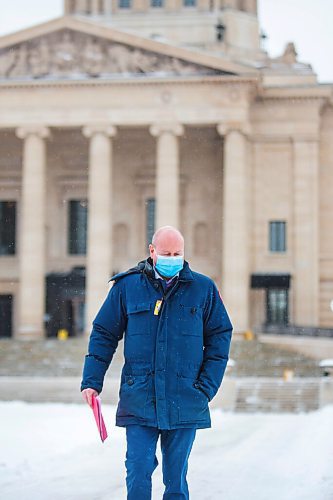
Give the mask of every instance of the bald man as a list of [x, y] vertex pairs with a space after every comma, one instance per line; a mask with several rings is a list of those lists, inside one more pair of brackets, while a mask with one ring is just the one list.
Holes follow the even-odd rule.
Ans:
[[163, 500], [189, 499], [189, 490], [187, 480], [188, 461], [197, 430], [211, 427], [209, 403], [216, 394], [222, 382], [228, 359], [233, 328], [219, 292], [212, 279], [191, 269], [184, 257], [184, 238], [178, 229], [171, 226], [164, 226], [156, 231], [149, 246], [150, 256], [134, 267], [111, 278], [113, 285], [94, 320], [84, 364], [81, 391], [88, 404], [92, 406], [92, 396], [101, 394], [105, 374], [111, 362], [120, 340], [124, 337], [124, 363], [121, 374], [118, 405], [116, 412], [115, 425], [126, 428], [127, 449], [125, 462], [126, 472], [127, 500], [151, 500], [152, 486], [152, 474], [158, 464], [156, 448], [159, 435], [162, 457], [162, 471], [165, 488]]

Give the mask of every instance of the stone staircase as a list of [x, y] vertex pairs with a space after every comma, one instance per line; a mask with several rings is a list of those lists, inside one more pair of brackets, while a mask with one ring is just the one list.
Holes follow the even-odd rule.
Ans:
[[[220, 394], [213, 402], [213, 406], [239, 412], [306, 412], [315, 410], [326, 404], [333, 404], [333, 377], [323, 377], [318, 361], [302, 354], [256, 340], [248, 341], [234, 339], [232, 343], [230, 357], [236, 363], [227, 372]], [[65, 341], [50, 339], [35, 341], [0, 340], [0, 400], [20, 399], [28, 401], [48, 401], [83, 402], [79, 389], [84, 358], [87, 348], [87, 339], [76, 338]], [[107, 374], [108, 381], [103, 392], [103, 401], [115, 404], [117, 400], [120, 373], [123, 363], [123, 345], [119, 345]], [[284, 380], [284, 370], [293, 370], [294, 377], [289, 380]]]
[[236, 395], [234, 411], [241, 412], [306, 412], [315, 410], [320, 407], [320, 388], [321, 384], [320, 379], [316, 378], [299, 379], [288, 381], [263, 377], [257, 378], [238, 379], [236, 385]]
[[[84, 358], [87, 351], [88, 339], [82, 338], [71, 338], [65, 341], [50, 338], [36, 341], [20, 341], [12, 339], [0, 339], [0, 376], [81, 376]], [[235, 340], [231, 343], [230, 358], [234, 360], [235, 364], [230, 373], [234, 377], [273, 377], [282, 378], [284, 369], [293, 369], [295, 377], [321, 377], [322, 373], [317, 361], [307, 356], [280, 347], [255, 340], [251, 341]], [[123, 342], [120, 343], [108, 371], [114, 376], [118, 376], [120, 370], [123, 363]]]

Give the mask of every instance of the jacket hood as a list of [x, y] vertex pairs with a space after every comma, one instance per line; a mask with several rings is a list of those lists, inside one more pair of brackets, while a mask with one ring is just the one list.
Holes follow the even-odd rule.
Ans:
[[[118, 273], [112, 276], [107, 282], [113, 281], [117, 281], [122, 278], [128, 275], [133, 274], [145, 273], [149, 278], [155, 278], [153, 263], [152, 257], [148, 257], [148, 258], [141, 261], [134, 267], [130, 268], [126, 271]], [[191, 281], [194, 279], [188, 263], [185, 259], [184, 264], [179, 274], [179, 279], [182, 281]]]

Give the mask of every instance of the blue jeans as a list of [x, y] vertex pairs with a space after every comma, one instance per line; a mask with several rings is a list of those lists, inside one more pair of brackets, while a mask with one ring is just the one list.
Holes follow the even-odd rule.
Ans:
[[126, 471], [127, 500], [151, 500], [152, 490], [152, 474], [159, 463], [155, 454], [159, 433], [161, 436], [160, 442], [162, 457], [162, 466], [163, 482], [165, 486], [163, 500], [189, 500], [189, 492], [186, 477], [188, 466], [188, 460], [196, 434], [196, 428], [183, 428], [171, 430], [165, 430], [154, 427], [144, 426], [133, 424], [126, 427], [127, 450], [125, 463]]

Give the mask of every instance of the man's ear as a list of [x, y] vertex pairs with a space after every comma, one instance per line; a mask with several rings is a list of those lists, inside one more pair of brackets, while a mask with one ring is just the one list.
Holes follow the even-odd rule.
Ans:
[[151, 255], [153, 250], [154, 250], [154, 246], [151, 244], [149, 244], [149, 252], [151, 257], [153, 256]]

